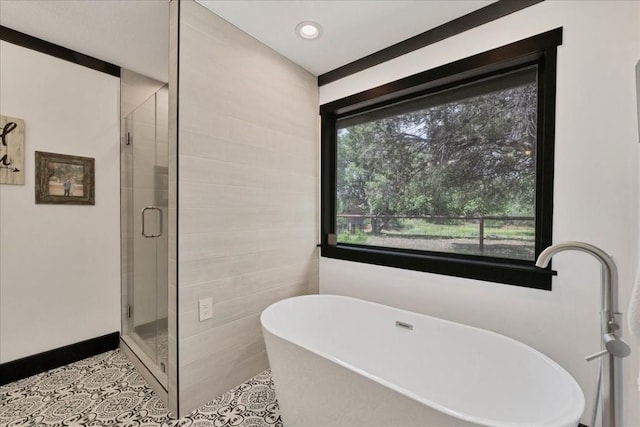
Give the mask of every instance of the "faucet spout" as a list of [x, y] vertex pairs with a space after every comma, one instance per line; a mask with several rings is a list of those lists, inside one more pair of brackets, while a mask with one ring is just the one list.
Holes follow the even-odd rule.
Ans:
[[618, 291], [618, 284], [617, 269], [611, 257], [605, 252], [599, 248], [590, 244], [574, 241], [567, 241], [549, 247], [542, 251], [538, 257], [535, 266], [542, 268], [547, 266], [554, 255], [561, 251], [573, 250], [587, 253], [599, 260], [602, 266], [602, 291], [603, 295], [602, 302], [602, 310], [608, 314], [616, 313], [618, 309], [618, 303], [617, 299]]
[[621, 412], [621, 400], [617, 397], [620, 393], [620, 368], [619, 363], [616, 359], [627, 356], [630, 351], [629, 347], [624, 343], [616, 332], [620, 328], [621, 314], [617, 312], [618, 304], [617, 298], [618, 290], [618, 284], [617, 269], [613, 260], [607, 253], [592, 245], [583, 242], [569, 241], [550, 246], [541, 252], [536, 262], [536, 266], [543, 268], [549, 264], [551, 257], [560, 252], [568, 250], [573, 250], [587, 253], [599, 260], [601, 264], [602, 303], [601, 324], [602, 340], [602, 351], [587, 357], [587, 361], [606, 355], [609, 355], [603, 362], [599, 384], [602, 407], [602, 427], [618, 427], [622, 425], [620, 416]]

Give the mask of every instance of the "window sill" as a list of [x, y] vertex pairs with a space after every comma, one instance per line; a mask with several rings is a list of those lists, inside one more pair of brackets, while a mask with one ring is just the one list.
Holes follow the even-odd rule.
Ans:
[[384, 248], [366, 247], [355, 245], [339, 244], [335, 246], [321, 245], [321, 256], [330, 258], [405, 269], [479, 280], [513, 285], [550, 291], [552, 277], [558, 273], [550, 269], [536, 268], [533, 261], [504, 260], [497, 258], [488, 259], [462, 255], [433, 253], [421, 253], [398, 249], [390, 250]]

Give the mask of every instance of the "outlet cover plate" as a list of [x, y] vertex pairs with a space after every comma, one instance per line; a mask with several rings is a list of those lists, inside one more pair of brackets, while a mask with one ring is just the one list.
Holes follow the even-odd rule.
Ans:
[[212, 298], [210, 297], [208, 298], [200, 299], [199, 302], [199, 319], [201, 322], [212, 318]]

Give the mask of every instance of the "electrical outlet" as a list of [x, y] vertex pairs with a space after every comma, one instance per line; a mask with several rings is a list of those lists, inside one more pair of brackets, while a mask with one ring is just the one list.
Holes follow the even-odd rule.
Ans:
[[199, 319], [201, 322], [206, 320], [212, 318], [212, 298], [210, 297], [210, 298], [199, 299]]

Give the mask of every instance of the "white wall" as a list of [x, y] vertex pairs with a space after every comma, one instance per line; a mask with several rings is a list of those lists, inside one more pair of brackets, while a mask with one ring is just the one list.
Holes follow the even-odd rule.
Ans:
[[[620, 308], [626, 310], [637, 265], [638, 227], [638, 149], [635, 110], [634, 65], [638, 58], [638, 2], [564, 1], [547, 1], [320, 88], [321, 104], [425, 70], [559, 27], [564, 26], [564, 44], [558, 48], [556, 146], [553, 241], [580, 240], [595, 244], [614, 256], [620, 272]], [[599, 264], [584, 254], [564, 253], [554, 258], [553, 267], [560, 273], [553, 281], [553, 291], [549, 292], [504, 285], [322, 258], [320, 264], [321, 292], [350, 295], [493, 330], [518, 339], [549, 355], [572, 374], [584, 390], [589, 415], [594, 397], [596, 365], [585, 363], [583, 357], [600, 349], [599, 324]], [[625, 359], [625, 426], [640, 426], [640, 407], [635, 386], [640, 348], [637, 342], [631, 340], [634, 357]], [[582, 422], [591, 425], [590, 416], [584, 415]]]
[[[5, 362], [120, 330], [119, 201], [119, 83], [118, 78], [4, 42], [0, 42], [0, 114], [25, 119], [26, 185], [0, 185], [0, 362]], [[95, 158], [96, 206], [35, 205], [34, 193], [34, 154], [36, 150]]]

